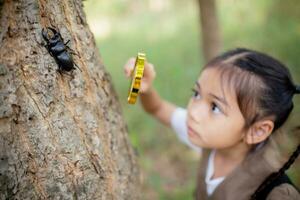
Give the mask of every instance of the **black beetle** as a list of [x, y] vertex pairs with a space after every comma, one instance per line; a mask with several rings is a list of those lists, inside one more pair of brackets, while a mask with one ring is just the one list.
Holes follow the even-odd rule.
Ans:
[[[42, 31], [42, 35], [44, 39], [47, 43], [45, 46], [50, 54], [55, 60], [58, 65], [59, 69], [58, 68], [59, 72], [67, 71], [67, 72], [71, 71], [75, 69], [74, 65], [79, 69], [80, 69], [73, 60], [71, 54], [75, 54], [76, 55], [71, 48], [66, 45], [71, 41], [69, 39], [65, 44], [62, 37], [60, 33], [53, 28], [49, 27], [48, 26], [46, 31], [43, 27]], [[48, 29], [53, 32], [51, 37], [49, 37], [48, 33]]]

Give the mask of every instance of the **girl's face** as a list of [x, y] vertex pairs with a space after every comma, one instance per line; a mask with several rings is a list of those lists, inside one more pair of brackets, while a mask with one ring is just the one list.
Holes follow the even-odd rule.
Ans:
[[236, 97], [234, 91], [230, 90], [227, 85], [223, 85], [224, 94], [223, 95], [219, 69], [211, 68], [206, 68], [201, 74], [194, 87], [194, 94], [190, 100], [187, 109], [187, 122], [189, 139], [195, 145], [206, 148], [228, 148], [242, 141], [243, 135], [244, 137], [243, 129], [245, 121], [237, 103]]

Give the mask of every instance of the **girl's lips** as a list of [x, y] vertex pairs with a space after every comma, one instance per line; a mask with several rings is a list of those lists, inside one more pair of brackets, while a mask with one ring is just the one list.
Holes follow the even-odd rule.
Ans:
[[189, 136], [194, 138], [197, 137], [199, 138], [200, 137], [189, 125], [188, 127], [188, 134]]

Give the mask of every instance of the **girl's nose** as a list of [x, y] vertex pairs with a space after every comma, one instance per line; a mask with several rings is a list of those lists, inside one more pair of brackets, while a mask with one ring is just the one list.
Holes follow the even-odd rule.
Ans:
[[190, 109], [190, 115], [191, 119], [197, 123], [201, 123], [205, 117], [205, 116], [207, 112], [205, 109], [205, 107], [203, 103], [197, 103], [199, 104], [194, 104], [190, 107], [189, 111]]

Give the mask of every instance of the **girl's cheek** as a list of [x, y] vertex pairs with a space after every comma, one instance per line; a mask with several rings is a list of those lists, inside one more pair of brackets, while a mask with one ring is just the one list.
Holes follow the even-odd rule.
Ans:
[[192, 101], [193, 100], [190, 100], [187, 107], [188, 116], [190, 116], [194, 115], [195, 107], [195, 106]]

